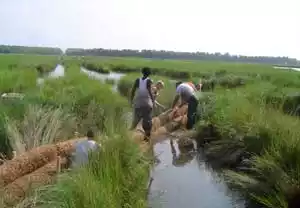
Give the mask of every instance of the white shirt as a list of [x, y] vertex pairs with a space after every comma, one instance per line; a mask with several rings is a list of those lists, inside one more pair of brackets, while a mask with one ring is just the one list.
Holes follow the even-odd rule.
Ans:
[[176, 93], [177, 93], [181, 96], [182, 100], [186, 101], [187, 102], [191, 96], [193, 96], [195, 94], [195, 90], [190, 85], [186, 83], [183, 83], [179, 85], [176, 89]]
[[85, 140], [77, 143], [75, 147], [75, 151], [72, 155], [72, 167], [82, 166], [83, 165], [87, 163], [88, 163], [88, 155], [90, 151], [95, 151], [99, 149], [100, 147], [101, 146], [94, 141], [92, 140]]

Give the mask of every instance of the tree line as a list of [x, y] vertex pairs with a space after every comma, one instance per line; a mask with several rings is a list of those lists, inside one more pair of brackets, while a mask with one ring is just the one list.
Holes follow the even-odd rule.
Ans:
[[219, 53], [192, 52], [180, 52], [160, 50], [161, 51], [155, 50], [134, 50], [126, 49], [122, 50], [104, 49], [101, 48], [97, 49], [86, 49], [74, 48], [70, 48], [66, 50], [66, 55], [79, 56], [102, 56], [125, 57], [140, 57], [145, 58], [168, 59], [175, 59], [198, 60], [221, 61], [241, 62], [248, 63], [272, 64], [274, 65], [288, 65], [295, 66], [299, 65], [300, 67], [300, 63], [297, 59], [286, 57], [280, 57], [258, 56], [253, 56], [231, 55], [228, 53], [223, 54]]
[[[268, 64], [279, 65], [296, 66], [300, 66], [300, 61], [294, 58], [284, 57], [257, 56], [252, 56], [232, 55], [228, 53], [223, 54], [219, 53], [193, 52], [180, 52], [161, 50], [139, 50], [123, 49], [124, 50], [96, 48], [92, 49], [71, 48], [67, 48], [65, 55], [76, 56], [100, 56], [123, 57], [138, 57], [145, 58], [166, 59], [197, 60], [220, 61], [240, 62], [249, 63], [255, 63]], [[34, 47], [26, 46], [4, 45], [0, 45], [0, 53], [9, 54], [9, 53], [28, 54], [53, 55], [64, 55], [63, 51], [59, 48], [49, 47]]]
[[23, 46], [5, 45], [0, 45], [0, 53], [8, 54], [12, 53], [23, 54], [31, 54], [50, 55], [62, 55], [63, 53], [63, 52], [60, 48], [46, 47], [35, 47]]

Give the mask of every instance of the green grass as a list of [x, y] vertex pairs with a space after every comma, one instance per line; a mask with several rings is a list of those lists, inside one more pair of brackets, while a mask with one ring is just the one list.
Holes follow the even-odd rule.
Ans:
[[[34, 207], [35, 202], [43, 202], [43, 206], [60, 207], [146, 207], [146, 186], [148, 181], [149, 159], [142, 154], [136, 144], [132, 142], [127, 134], [127, 123], [125, 115], [130, 109], [127, 101], [117, 93], [112, 91], [110, 85], [101, 83], [97, 80], [89, 79], [87, 75], [80, 73], [79, 66], [76, 62], [67, 62], [65, 77], [54, 79], [46, 79], [42, 86], [30, 85], [22, 90], [25, 95], [24, 100], [9, 100], [0, 103], [1, 112], [2, 116], [0, 120], [0, 137], [2, 144], [3, 152], [9, 155], [13, 149], [19, 153], [38, 145], [64, 140], [70, 138], [76, 130], [82, 135], [86, 134], [87, 130], [91, 129], [98, 135], [103, 147], [100, 153], [95, 155], [88, 166], [73, 173], [64, 173], [57, 184], [39, 191], [37, 195], [32, 195], [18, 206], [21, 207], [29, 204]], [[17, 73], [13, 70], [5, 70], [7, 77], [13, 77], [2, 87], [5, 89], [15, 85], [12, 79], [17, 79], [13, 75], [20, 78], [26, 85], [26, 74]], [[34, 73], [31, 81], [36, 82], [36, 71], [28, 69], [29, 74]]]
[[[291, 195], [296, 195], [300, 193], [298, 186], [300, 180], [299, 176], [300, 152], [300, 128], [299, 130], [300, 120], [296, 117], [283, 114], [280, 103], [282, 100], [275, 106], [270, 107], [266, 102], [266, 97], [276, 89], [279, 93], [278, 87], [265, 83], [255, 84], [244, 87], [230, 90], [217, 89], [214, 96], [213, 108], [210, 112], [209, 116], [205, 118], [205, 122], [212, 124], [217, 131], [218, 135], [219, 141], [213, 142], [207, 146], [207, 152], [215, 158], [222, 158], [221, 162], [232, 153], [240, 149], [253, 155], [250, 159], [252, 162], [251, 173], [239, 173], [232, 171], [227, 172], [228, 179], [231, 185], [267, 207], [287, 207]], [[203, 130], [203, 122], [200, 122], [198, 128], [200, 132]], [[294, 89], [281, 89], [283, 93]]]
[[39, 55], [41, 56], [33, 55], [18, 55], [16, 54], [12, 55], [8, 55], [0, 54], [0, 72], [4, 69], [11, 69], [21, 71], [27, 68], [35, 69], [40, 73], [46, 73], [52, 71], [55, 67], [60, 61], [58, 56], [49, 56]]
[[130, 141], [129, 137], [123, 134], [119, 136], [114, 134], [107, 140], [101, 140], [103, 148], [99, 154], [95, 153], [87, 167], [77, 170], [73, 173], [61, 176], [59, 182], [55, 185], [49, 187], [45, 187], [37, 193], [32, 200], [39, 203], [39, 207], [84, 208], [104, 208], [127, 207], [138, 208], [147, 207], [146, 197], [147, 191], [147, 185], [149, 174], [149, 164], [148, 159], [141, 154], [138, 146]]
[[[76, 119], [64, 133], [66, 139], [72, 133], [74, 124], [77, 131], [84, 134], [88, 128], [100, 133], [99, 139], [103, 144], [103, 150], [97, 154], [88, 166], [72, 174], [63, 175], [58, 184], [39, 191], [35, 199], [27, 199], [30, 204], [33, 200], [41, 202], [44, 207], [55, 205], [57, 207], [146, 207], [145, 188], [148, 175], [149, 160], [141, 155], [136, 145], [130, 141], [125, 132], [127, 127], [124, 114], [130, 110], [127, 99], [135, 78], [141, 77], [137, 74], [144, 65], [151, 67], [155, 75], [150, 77], [155, 81], [163, 80], [166, 86], [158, 100], [166, 106], [170, 106], [175, 92], [175, 83], [170, 80], [197, 81], [201, 78], [204, 84], [204, 92], [200, 100], [201, 121], [196, 125], [200, 135], [207, 128], [208, 124], [212, 125], [218, 140], [206, 145], [206, 152], [225, 164], [227, 158], [239, 149], [250, 154], [251, 172], [226, 171], [226, 177], [230, 185], [260, 203], [268, 207], [286, 208], [289, 202], [300, 195], [300, 173], [299, 118], [290, 115], [300, 103], [299, 96], [294, 94], [300, 90], [300, 76], [297, 72], [275, 69], [266, 65], [197, 61], [159, 60], [131, 58], [87, 57], [62, 57], [66, 69], [64, 78], [46, 80], [42, 87], [36, 87], [37, 70], [33, 70], [35, 65], [55, 62], [54, 56], [0, 56], [0, 91], [5, 92], [23, 92], [27, 96], [21, 101], [9, 101], [0, 103], [1, 114], [0, 121], [0, 129], [1, 151], [9, 152], [8, 137], [24, 139], [24, 129], [31, 127], [23, 124], [26, 120], [33, 125], [46, 123], [40, 113], [33, 117], [32, 106], [36, 106], [35, 111], [49, 113], [48, 119], [58, 120], [59, 116], [54, 118], [49, 115], [58, 115], [54, 109], [59, 109], [62, 121], [69, 116]], [[111, 71], [130, 72], [119, 81], [118, 88], [123, 97], [111, 91], [111, 86], [89, 78], [80, 72], [79, 67], [84, 63], [91, 63]], [[44, 142], [51, 142], [57, 134], [53, 131]], [[28, 131], [40, 138], [45, 136], [33, 131]], [[211, 91], [211, 83], [215, 83], [215, 89]], [[57, 128], [58, 134], [61, 128]]]
[[[274, 69], [271, 65], [253, 64], [237, 63], [202, 61], [165, 60], [154, 59], [132, 58], [101, 57], [92, 57], [84, 56], [86, 57], [77, 58], [83, 62], [89, 62], [96, 63], [109, 68], [113, 71], [126, 72], [139, 72], [142, 67], [147, 66], [151, 68], [156, 75], [159, 75], [171, 77], [178, 79], [187, 79], [195, 77], [209, 78], [211, 77], [229, 74], [229, 75], [233, 74], [236, 76], [247, 76], [262, 80], [272, 81], [283, 84], [299, 86], [300, 75], [296, 72], [279, 69]], [[77, 59], [74, 57], [68, 56], [64, 58], [66, 60]]]

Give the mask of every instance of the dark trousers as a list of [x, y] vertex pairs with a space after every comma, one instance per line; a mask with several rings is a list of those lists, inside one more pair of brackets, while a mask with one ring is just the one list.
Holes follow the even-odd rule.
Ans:
[[187, 121], [187, 125], [186, 128], [188, 129], [192, 129], [193, 127], [196, 122], [197, 115], [197, 111], [198, 103], [199, 103], [196, 97], [195, 96], [191, 96], [187, 103], [188, 103]]
[[133, 120], [132, 124], [131, 129], [134, 129], [140, 121], [141, 119], [142, 121], [142, 126], [144, 130], [147, 137], [148, 137], [151, 135], [152, 123], [152, 108], [147, 106], [143, 107], [135, 108], [134, 111]]

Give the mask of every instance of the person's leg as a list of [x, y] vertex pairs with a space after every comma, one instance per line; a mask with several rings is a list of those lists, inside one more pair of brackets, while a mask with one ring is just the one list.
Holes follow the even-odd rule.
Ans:
[[144, 107], [142, 113], [143, 111], [142, 118], [143, 120], [142, 125], [145, 132], [146, 137], [150, 137], [151, 133], [152, 125], [152, 108], [150, 107]]
[[134, 108], [133, 113], [133, 117], [132, 124], [130, 128], [130, 130], [131, 130], [135, 129], [138, 124], [140, 121], [142, 117], [141, 108]]
[[193, 128], [194, 125], [196, 121], [196, 115], [197, 111], [198, 101], [193, 95], [189, 100], [188, 102], [188, 106], [187, 121], [187, 127], [186, 127], [188, 130]]

